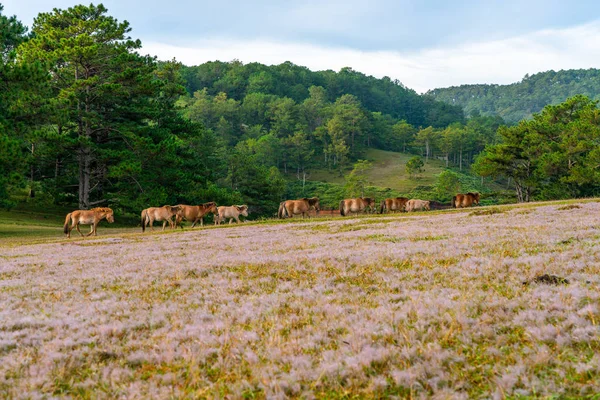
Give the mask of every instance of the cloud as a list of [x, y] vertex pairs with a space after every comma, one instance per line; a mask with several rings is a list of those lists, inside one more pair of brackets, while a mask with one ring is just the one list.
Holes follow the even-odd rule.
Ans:
[[229, 61], [237, 59], [245, 63], [258, 62], [270, 65], [288, 61], [316, 70], [330, 69], [335, 70], [348, 66], [360, 72], [378, 77], [388, 76], [419, 92], [424, 92], [430, 89], [464, 84], [485, 83], [508, 84], [519, 80], [525, 75], [550, 70], [600, 67], [600, 20], [592, 23], [569, 28], [544, 30], [501, 40], [470, 42], [457, 45], [424, 49], [412, 52], [380, 51], [366, 51], [340, 47], [328, 47], [305, 43], [279, 41], [270, 38], [242, 40], [227, 38], [209, 38], [185, 46], [156, 42], [146, 42], [142, 51], [155, 55], [164, 60], [175, 58], [187, 65], [195, 65], [214, 60]]

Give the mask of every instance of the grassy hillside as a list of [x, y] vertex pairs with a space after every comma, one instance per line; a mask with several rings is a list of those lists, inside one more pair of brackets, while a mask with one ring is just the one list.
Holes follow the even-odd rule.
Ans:
[[[425, 166], [424, 171], [418, 179], [410, 179], [405, 169], [406, 162], [415, 155], [374, 149], [369, 149], [366, 153], [364, 158], [373, 162], [373, 167], [369, 174], [370, 185], [386, 188], [390, 188], [402, 192], [408, 193], [418, 186], [431, 185], [435, 182], [435, 177], [444, 169], [444, 163], [438, 160], [431, 160]], [[341, 184], [345, 182], [344, 177], [339, 175], [338, 171], [331, 171], [324, 169], [310, 171], [309, 181], [316, 181]], [[289, 178], [294, 178], [295, 174], [289, 174]]]

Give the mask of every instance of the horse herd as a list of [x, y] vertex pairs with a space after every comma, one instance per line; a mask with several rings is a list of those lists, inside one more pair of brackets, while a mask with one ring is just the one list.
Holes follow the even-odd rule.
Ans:
[[[217, 226], [228, 218], [230, 225], [235, 219], [238, 224], [240, 216], [248, 217], [248, 205], [217, 206], [215, 202], [209, 202], [194, 206], [181, 204], [174, 206], [167, 205], [160, 207], [152, 207], [145, 209], [141, 212], [141, 224], [143, 233], [148, 225], [152, 231], [154, 222], [163, 222], [163, 231], [168, 223], [172, 230], [181, 225], [182, 219], [192, 222], [192, 228], [199, 222], [203, 227], [203, 217], [211, 212], [214, 216], [214, 222]], [[105, 218], [109, 223], [114, 223], [114, 213], [112, 209], [105, 207], [99, 207], [88, 210], [77, 210], [67, 214], [63, 228], [64, 233], [70, 238], [71, 231], [75, 229], [83, 236], [96, 235], [97, 224]], [[289, 218], [301, 214], [304, 219], [312, 208], [318, 214], [320, 210], [320, 206], [318, 197], [288, 200], [279, 203], [278, 218]], [[394, 212], [406, 212], [430, 210], [430, 201], [400, 197], [384, 199], [380, 204], [379, 213]], [[368, 213], [377, 212], [375, 199], [367, 197], [340, 200], [339, 209], [341, 217], [363, 212]], [[480, 194], [470, 192], [465, 194], [458, 194], [452, 198], [451, 206], [455, 208], [461, 208], [479, 204]], [[85, 235], [79, 230], [79, 225], [92, 225], [89, 233]]]

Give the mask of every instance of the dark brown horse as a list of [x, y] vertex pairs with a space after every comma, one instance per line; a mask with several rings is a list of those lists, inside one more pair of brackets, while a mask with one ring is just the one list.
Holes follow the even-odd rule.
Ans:
[[460, 193], [453, 197], [452, 202], [452, 207], [457, 208], [461, 208], [470, 207], [473, 205], [479, 205], [480, 195], [478, 192], [472, 193], [474, 192], [470, 192], [465, 194], [460, 194]]
[[310, 209], [314, 208], [318, 216], [320, 209], [319, 199], [316, 196], [312, 198], [306, 198], [295, 200], [288, 200], [280, 203], [280, 206], [278, 212], [278, 218], [290, 218], [295, 215], [302, 214], [303, 220], [310, 210]]
[[387, 198], [381, 202], [380, 209], [380, 213], [395, 211], [405, 211], [405, 206], [409, 199], [402, 197], [398, 197], [394, 198]]
[[181, 210], [181, 212], [177, 214], [175, 222], [175, 228], [179, 224], [182, 229], [184, 228], [180, 224], [183, 219], [188, 221], [192, 221], [191, 229], [192, 229], [199, 220], [203, 227], [203, 217], [209, 213], [218, 214], [217, 206], [215, 202], [208, 202], [201, 205], [194, 206], [188, 205], [177, 205]]
[[[63, 230], [69, 239], [71, 231], [74, 227], [80, 233], [83, 238], [83, 235], [79, 228], [79, 224], [91, 225], [91, 232], [84, 236], [96, 235], [96, 231], [98, 223], [105, 218], [110, 223], [114, 223], [114, 214], [112, 209], [103, 207], [100, 207], [89, 210], [77, 210], [67, 214], [64, 225]], [[71, 222], [71, 226], [69, 226], [69, 222]]]
[[340, 201], [339, 210], [340, 208], [340, 214], [343, 216], [349, 215], [351, 212], [357, 214], [361, 212], [366, 212], [370, 209], [375, 209], [375, 200], [372, 198], [365, 198], [361, 197], [359, 198], [355, 198], [347, 199]]

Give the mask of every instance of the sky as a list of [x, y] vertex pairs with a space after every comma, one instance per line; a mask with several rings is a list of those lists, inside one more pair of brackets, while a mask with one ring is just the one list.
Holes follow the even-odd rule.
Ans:
[[[543, 71], [579, 68], [600, 68], [600, 1], [596, 0], [479, 0], [450, 1], [436, 0], [379, 0], [359, 1], [351, 0], [287, 1], [247, 0], [243, 1], [165, 0], [104, 0], [103, 4], [116, 19], [129, 21], [132, 28], [131, 37], [142, 40], [144, 52], [165, 60], [176, 58], [188, 66], [215, 60], [277, 64], [287, 61], [316, 70], [350, 68], [377, 77], [388, 76], [421, 93], [435, 88], [480, 83], [508, 84], [521, 80], [524, 75]], [[90, 1], [56, 0], [2, 0], [5, 15], [14, 15], [31, 28], [36, 14]]]

